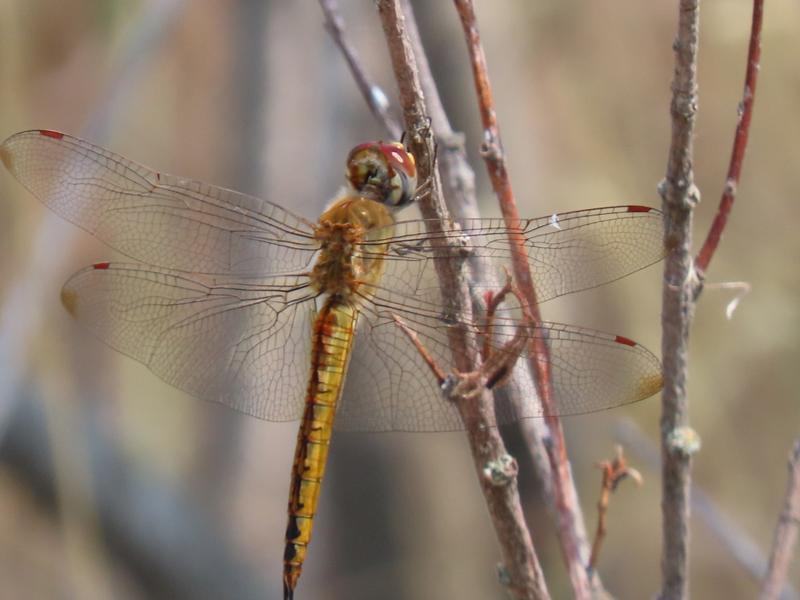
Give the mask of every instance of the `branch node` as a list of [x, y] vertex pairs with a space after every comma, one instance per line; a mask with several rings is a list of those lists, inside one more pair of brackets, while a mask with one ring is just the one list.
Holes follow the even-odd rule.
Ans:
[[701, 439], [698, 433], [690, 427], [686, 426], [674, 428], [667, 436], [667, 446], [669, 451], [687, 459], [700, 450], [701, 446]]
[[514, 457], [508, 454], [503, 454], [497, 459], [488, 462], [483, 470], [483, 474], [486, 481], [491, 485], [497, 487], [502, 487], [507, 486], [514, 482], [518, 473], [518, 464]]
[[512, 583], [512, 579], [508, 570], [506, 566], [502, 563], [498, 563], [496, 566], [497, 576], [499, 583], [503, 586], [507, 588], [511, 587]]

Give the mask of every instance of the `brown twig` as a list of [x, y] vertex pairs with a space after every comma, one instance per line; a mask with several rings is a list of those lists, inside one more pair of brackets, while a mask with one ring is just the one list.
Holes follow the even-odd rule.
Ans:
[[381, 122], [392, 140], [399, 140], [403, 130], [396, 118], [390, 113], [387, 97], [379, 86], [369, 78], [355, 49], [350, 42], [346, 34], [344, 24], [336, 0], [318, 0], [325, 18], [325, 28], [342, 53], [354, 79], [366, 103], [375, 117]]
[[662, 302], [662, 350], [664, 373], [661, 422], [662, 470], [662, 518], [663, 540], [661, 565], [663, 582], [660, 597], [664, 599], [686, 598], [688, 594], [687, 566], [688, 562], [688, 527], [691, 455], [692, 447], [684, 442], [690, 435], [686, 389], [688, 362], [688, 333], [694, 307], [693, 296], [694, 286], [691, 251], [692, 210], [700, 195], [693, 182], [692, 158], [693, 146], [692, 141], [697, 103], [697, 66], [699, 11], [698, 0], [680, 0], [678, 31], [674, 44], [675, 64], [671, 103], [672, 137], [665, 179], [659, 186], [664, 209], [666, 257]]
[[[511, 470], [508, 477], [497, 479], [491, 476], [500, 466], [509, 464], [509, 456], [494, 422], [494, 409], [490, 395], [483, 391], [475, 401], [459, 403], [458, 407], [465, 428], [484, 497], [500, 544], [508, 588], [515, 598], [550, 598], [522, 511], [514, 474]], [[433, 147], [429, 133], [430, 128], [414, 54], [408, 39], [405, 20], [399, 0], [379, 0], [377, 3], [400, 96], [410, 150], [417, 157], [422, 181], [431, 180], [431, 194], [420, 203], [420, 210], [435, 230], [449, 224], [446, 208], [441, 204], [439, 175], [433, 170]], [[470, 314], [469, 294], [463, 271], [450, 261], [435, 261], [441, 287], [453, 291], [448, 296], [451, 304], [448, 308], [452, 313], [461, 316]], [[457, 368], [464, 372], [472, 371], [479, 361], [475, 341], [465, 329], [452, 328], [450, 342]], [[443, 243], [448, 243], [447, 236], [436, 236]]]
[[777, 599], [780, 595], [785, 586], [789, 564], [793, 554], [798, 534], [798, 527], [800, 523], [800, 438], [795, 443], [789, 457], [788, 466], [789, 474], [784, 504], [775, 533], [767, 571], [762, 582], [759, 598], [763, 600]]
[[598, 516], [597, 527], [590, 558], [588, 563], [587, 570], [591, 576], [595, 573], [600, 550], [607, 531], [606, 518], [611, 494], [623, 480], [630, 478], [640, 486], [642, 482], [642, 476], [636, 469], [629, 467], [623, 453], [622, 446], [617, 445], [615, 458], [611, 461], [603, 461], [596, 465], [602, 470], [601, 492], [598, 502]]
[[763, 17], [763, 0], [754, 0], [744, 88], [727, 176], [717, 213], [708, 233], [705, 241], [695, 260], [695, 269], [699, 278], [702, 279], [715, 252], [724, 230], [735, 199], [748, 140], [756, 89], [758, 73], [760, 68], [761, 36]]
[[669, 253], [665, 265], [662, 321], [663, 333], [664, 387], [661, 424], [663, 465], [663, 494], [662, 503], [664, 540], [662, 562], [663, 581], [662, 598], [678, 598], [687, 596], [688, 530], [691, 454], [697, 438], [688, 426], [688, 404], [686, 393], [688, 334], [696, 300], [702, 289], [702, 280], [723, 232], [735, 198], [748, 139], [760, 58], [760, 35], [763, 17], [763, 0], [754, 0], [752, 21], [743, 97], [726, 180], [717, 214], [694, 264], [690, 258], [692, 211], [700, 196], [693, 183], [692, 160], [692, 139], [697, 102], [696, 83], [699, 13], [697, 0], [680, 0], [678, 33], [674, 46], [676, 59], [671, 110], [673, 132], [666, 177], [660, 187], [665, 217], [665, 243]]
[[[419, 75], [437, 144], [437, 163], [440, 168], [442, 177], [442, 191], [446, 205], [455, 219], [462, 222], [466, 219], [480, 217], [475, 190], [475, 174], [467, 159], [464, 144], [464, 135], [454, 131], [446, 114], [421, 41], [411, 5], [408, 0], [403, 0], [404, 11], [409, 39], [418, 62]], [[542, 419], [524, 419], [518, 424], [525, 441], [525, 448], [532, 464], [545, 502], [553, 514], [557, 514], [550, 465], [548, 461], [545, 441], [550, 436]], [[474, 257], [467, 257], [475, 282], [487, 282], [484, 263]], [[520, 401], [512, 393], [512, 385], [493, 390], [497, 402], [513, 405]], [[588, 558], [589, 548], [581, 512], [576, 518], [576, 530], [581, 543], [581, 555]], [[530, 379], [530, 373], [515, 369], [510, 376], [515, 379]], [[516, 389], [528, 389], [530, 381], [517, 382]], [[592, 581], [596, 589], [600, 587], [599, 578]]]
[[[520, 231], [520, 219], [506, 167], [497, 118], [484, 53], [480, 39], [472, 0], [454, 0], [463, 28], [469, 53], [484, 132], [482, 152], [493, 188], [497, 197], [508, 229], [514, 275], [535, 323], [541, 322], [533, 279], [528, 263], [523, 238]], [[531, 370], [535, 375], [537, 387], [552, 441], [547, 447], [554, 484], [559, 537], [574, 593], [579, 598], [589, 598], [590, 586], [581, 556], [581, 537], [578, 533], [579, 511], [577, 496], [571, 476], [563, 432], [552, 397], [547, 344], [538, 335], [530, 339], [529, 361]]]

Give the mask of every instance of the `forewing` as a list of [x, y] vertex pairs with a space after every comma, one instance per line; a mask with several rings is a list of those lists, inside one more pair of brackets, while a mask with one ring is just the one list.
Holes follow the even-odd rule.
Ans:
[[[630, 205], [600, 208], [554, 214], [548, 217], [521, 220], [517, 231], [522, 241], [535, 283], [538, 302], [612, 282], [661, 260], [664, 256], [662, 213], [654, 208]], [[386, 275], [380, 286], [392, 289], [413, 284], [419, 290], [438, 284], [431, 279], [434, 259], [452, 261], [468, 257], [485, 269], [483, 273], [474, 273], [475, 289], [492, 289], [505, 279], [505, 269], [511, 267], [512, 251], [505, 221], [498, 219], [467, 219], [462, 226], [438, 233], [428, 233], [425, 221], [402, 221], [393, 228], [372, 231], [362, 247], [364, 252], [383, 256], [387, 262]], [[453, 244], [442, 247], [440, 240], [445, 239]]]
[[145, 263], [186, 272], [260, 274], [297, 271], [307, 266], [318, 246], [309, 223], [273, 203], [209, 184], [154, 171], [100, 147], [70, 136], [46, 130], [33, 130], [12, 135], [0, 147], [0, 158], [12, 174], [35, 196], [59, 215], [93, 234], [125, 255]]
[[301, 417], [307, 375], [314, 306], [313, 295], [304, 276], [227, 279], [149, 269], [136, 264], [100, 263], [76, 273], [62, 289], [62, 301], [69, 312], [102, 340], [121, 352], [141, 362], [167, 382], [199, 398], [221, 403], [244, 413], [272, 421], [292, 420]]

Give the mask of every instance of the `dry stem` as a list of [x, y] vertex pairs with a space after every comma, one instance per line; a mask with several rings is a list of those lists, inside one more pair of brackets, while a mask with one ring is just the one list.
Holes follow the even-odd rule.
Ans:
[[[486, 475], [492, 465], [507, 464], [509, 458], [497, 428], [491, 426], [494, 421], [494, 411], [491, 397], [484, 390], [474, 402], [459, 403], [458, 407], [466, 429], [475, 465], [490, 515], [500, 544], [509, 590], [515, 598], [549, 598], [541, 570], [521, 508], [515, 477], [511, 476], [498, 485], [498, 481]], [[440, 183], [437, 172], [431, 170], [433, 163], [433, 148], [429, 133], [429, 122], [418, 75], [415, 56], [409, 42], [403, 13], [399, 0], [378, 0], [378, 6], [399, 91], [410, 149], [419, 160], [421, 181], [431, 180], [432, 193], [419, 205], [424, 218], [438, 221], [438, 230], [449, 226], [447, 212], [440, 200]], [[437, 272], [443, 289], [452, 290], [452, 304], [449, 308], [459, 316], [470, 315], [469, 292], [461, 269], [456, 268], [451, 261], [437, 261]], [[453, 328], [450, 343], [457, 361], [456, 368], [464, 372], [472, 371], [479, 362], [475, 342], [464, 329]], [[462, 352], [466, 347], [471, 353]]]
[[692, 156], [692, 141], [697, 103], [697, 85], [696, 81], [699, 16], [698, 0], [680, 0], [678, 33], [673, 46], [675, 53], [675, 71], [672, 86], [673, 94], [671, 106], [672, 138], [665, 179], [659, 187], [663, 202], [665, 225], [665, 243], [668, 253], [665, 263], [662, 316], [662, 349], [664, 372], [661, 425], [662, 467], [662, 526], [663, 534], [661, 599], [686, 598], [688, 593], [687, 567], [688, 563], [688, 530], [691, 450], [680, 442], [688, 431], [688, 403], [686, 395], [686, 382], [688, 366], [688, 333], [694, 307], [693, 296], [694, 285], [691, 252], [692, 209], [698, 200], [699, 194], [693, 183]]
[[606, 518], [611, 494], [624, 479], [631, 478], [640, 486], [642, 482], [642, 477], [638, 471], [628, 466], [621, 446], [617, 445], [616, 450], [616, 455], [613, 461], [603, 461], [597, 465], [602, 471], [601, 491], [598, 503], [598, 519], [596, 532], [587, 569], [591, 577], [595, 573], [600, 550], [607, 531]]
[[[520, 229], [520, 219], [506, 167], [484, 51], [481, 44], [476, 18], [471, 0], [454, 0], [462, 23], [469, 53], [484, 132], [484, 141], [482, 152], [493, 188], [497, 197], [508, 229], [514, 275], [535, 323], [541, 322], [535, 289]], [[553, 476], [559, 538], [575, 595], [579, 598], [590, 598], [590, 586], [581, 556], [580, 510], [567, 456], [565, 440], [552, 395], [547, 346], [543, 339], [536, 336], [530, 339], [529, 365], [534, 374], [545, 419], [550, 431], [551, 443], [546, 446]]]
[[696, 83], [699, 13], [698, 0], [680, 0], [679, 5], [679, 27], [675, 43], [675, 71], [671, 109], [672, 123], [672, 139], [666, 176], [660, 187], [665, 214], [665, 244], [669, 252], [665, 265], [662, 322], [663, 331], [662, 350], [664, 365], [664, 384], [661, 425], [663, 466], [662, 473], [663, 552], [662, 557], [663, 588], [661, 598], [685, 598], [688, 594], [687, 572], [689, 543], [688, 528], [691, 457], [696, 437], [688, 426], [688, 402], [686, 394], [688, 363], [688, 335], [696, 300], [702, 288], [702, 280], [724, 230], [736, 193], [749, 134], [760, 55], [760, 35], [763, 13], [763, 0], [754, 0], [752, 21], [743, 97], [727, 176], [717, 214], [693, 266], [690, 254], [692, 211], [700, 196], [693, 182], [692, 159], [692, 139], [697, 102]]
[[381, 88], [369, 78], [354, 47], [353, 47], [345, 33], [344, 22], [340, 14], [336, 0], [318, 0], [325, 17], [325, 28], [342, 53], [357, 85], [366, 103], [374, 115], [382, 124], [393, 140], [399, 140], [402, 134], [402, 128], [395, 118], [388, 109], [388, 102]]
[[763, 0], [754, 0], [743, 96], [740, 106], [739, 115], [726, 181], [715, 218], [709, 230], [705, 241], [695, 260], [695, 269], [700, 279], [702, 279], [714, 254], [722, 235], [735, 199], [748, 140], [757, 83], [757, 78], [760, 67], [761, 39], [761, 31], [763, 19]]

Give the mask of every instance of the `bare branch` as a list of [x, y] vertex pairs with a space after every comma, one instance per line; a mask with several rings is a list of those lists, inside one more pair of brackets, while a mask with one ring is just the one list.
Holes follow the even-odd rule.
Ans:
[[784, 504], [775, 533], [768, 568], [763, 580], [759, 598], [763, 600], [778, 599], [785, 585], [789, 566], [797, 539], [800, 522], [800, 438], [795, 443], [789, 458], [788, 466], [789, 474]]
[[605, 460], [596, 465], [602, 470], [601, 491], [598, 503], [598, 521], [590, 559], [588, 565], [587, 570], [591, 576], [595, 573], [600, 550], [607, 531], [606, 518], [611, 495], [622, 481], [629, 478], [636, 482], [639, 487], [642, 483], [642, 477], [636, 469], [629, 467], [623, 453], [622, 447], [618, 445], [616, 449], [616, 457], [611, 461]]
[[369, 78], [355, 49], [348, 39], [343, 21], [336, 0], [318, 0], [325, 18], [325, 28], [344, 56], [353, 77], [367, 105], [375, 117], [384, 127], [393, 140], [399, 140], [402, 134], [402, 127], [390, 112], [387, 97], [381, 88]]
[[685, 598], [688, 594], [688, 532], [691, 455], [692, 446], [684, 441], [692, 437], [688, 425], [688, 402], [686, 392], [688, 364], [688, 334], [694, 306], [694, 287], [691, 251], [692, 211], [700, 196], [694, 184], [692, 164], [694, 122], [697, 109], [697, 63], [699, 16], [698, 0], [680, 0], [678, 31], [674, 44], [675, 64], [671, 103], [672, 137], [665, 179], [659, 187], [663, 202], [667, 254], [662, 297], [662, 351], [664, 371], [661, 424], [662, 468], [662, 526], [663, 530], [661, 598]]
[[[455, 0], [455, 5], [461, 20], [469, 53], [484, 132], [482, 152], [492, 184], [507, 226], [511, 232], [509, 238], [514, 275], [535, 323], [541, 322], [533, 279], [527, 260], [523, 237], [519, 231], [520, 219], [505, 163], [498, 123], [485, 57], [478, 30], [476, 18], [471, 0]], [[552, 443], [547, 446], [556, 497], [557, 519], [559, 538], [575, 596], [579, 598], [589, 598], [590, 586], [581, 556], [582, 539], [579, 533], [581, 520], [577, 494], [571, 476], [563, 431], [555, 410], [551, 387], [547, 346], [545, 340], [535, 337], [530, 340], [529, 362], [531, 370], [535, 375], [539, 396], [550, 432]]]
[[[507, 464], [510, 459], [497, 428], [493, 427], [494, 409], [491, 396], [484, 391], [474, 401], [459, 403], [458, 407], [465, 426], [476, 470], [501, 549], [508, 588], [514, 598], [550, 598], [522, 511], [515, 477], [509, 477], [500, 482], [485, 474], [496, 471], [494, 466]], [[403, 110], [409, 147], [418, 160], [421, 181], [431, 181], [431, 194], [419, 203], [424, 218], [437, 220], [439, 229], [448, 224], [449, 218], [440, 198], [440, 181], [433, 167], [434, 154], [427, 111], [424, 101], [415, 56], [409, 41], [405, 20], [399, 0], [379, 0], [377, 4], [387, 42]], [[452, 261], [436, 261], [437, 272], [443, 289], [452, 290], [450, 310], [459, 315], [471, 315], [467, 282], [461, 269], [451, 265]], [[469, 373], [478, 363], [478, 354], [474, 338], [465, 330], [452, 328], [450, 343], [458, 370]]]
[[743, 95], [739, 110], [739, 117], [726, 180], [716, 216], [710, 228], [705, 241], [695, 260], [695, 266], [698, 276], [702, 279], [715, 252], [724, 230], [735, 199], [748, 140], [756, 89], [758, 73], [760, 68], [761, 36], [763, 17], [763, 0], [754, 0], [750, 37]]

